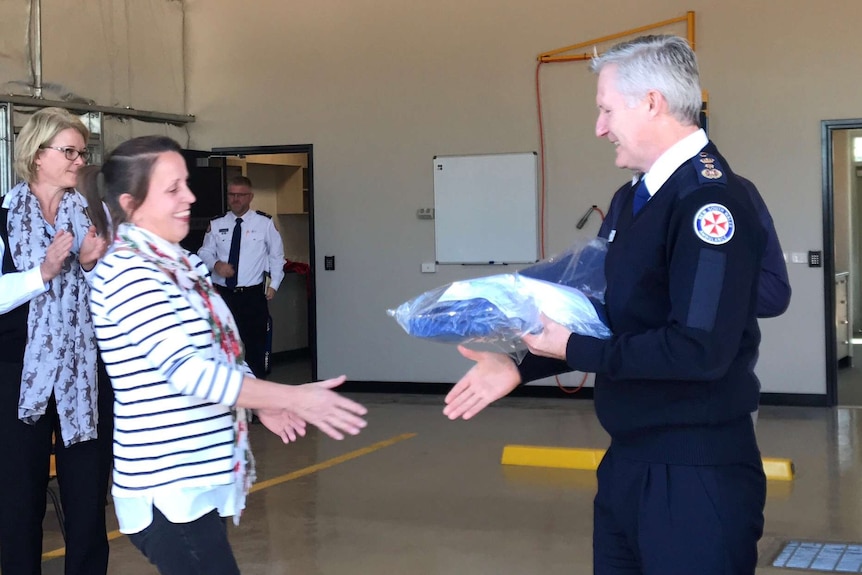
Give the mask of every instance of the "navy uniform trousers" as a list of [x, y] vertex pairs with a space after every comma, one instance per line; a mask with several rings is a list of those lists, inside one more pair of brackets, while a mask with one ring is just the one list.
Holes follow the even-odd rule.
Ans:
[[599, 575], [754, 575], [757, 559], [757, 543], [763, 531], [766, 480], [761, 461], [739, 464], [711, 466], [668, 465], [631, 460], [616, 455], [612, 446], [607, 452], [598, 469], [598, 490], [594, 504], [594, 574]]
[[267, 301], [261, 284], [252, 289], [246, 288], [239, 288], [235, 290], [218, 285], [217, 290], [222, 297], [233, 314], [245, 351], [245, 360], [257, 378], [265, 378], [265, 367], [266, 335], [268, 313]]

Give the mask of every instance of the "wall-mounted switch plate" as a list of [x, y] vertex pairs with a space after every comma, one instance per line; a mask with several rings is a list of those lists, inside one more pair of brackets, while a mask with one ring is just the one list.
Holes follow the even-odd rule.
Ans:
[[803, 252], [792, 252], [790, 255], [790, 259], [791, 263], [799, 264], [803, 264], [807, 263], [807, 255]]

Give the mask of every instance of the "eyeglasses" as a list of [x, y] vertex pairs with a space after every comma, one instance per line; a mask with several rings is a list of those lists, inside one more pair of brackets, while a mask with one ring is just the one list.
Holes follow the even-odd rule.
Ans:
[[86, 162], [89, 160], [90, 152], [88, 149], [80, 150], [70, 146], [65, 147], [45, 146], [40, 146], [40, 149], [52, 149], [58, 151], [63, 152], [65, 158], [70, 161], [74, 161], [80, 157]]
[[228, 198], [240, 198], [252, 195], [249, 191], [248, 193], [227, 193]]

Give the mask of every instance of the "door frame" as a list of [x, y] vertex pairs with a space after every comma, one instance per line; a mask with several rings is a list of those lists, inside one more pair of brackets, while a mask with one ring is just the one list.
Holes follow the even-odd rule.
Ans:
[[308, 194], [309, 261], [310, 273], [308, 278], [310, 294], [308, 305], [308, 333], [309, 349], [311, 357], [311, 377], [313, 382], [318, 380], [318, 357], [317, 348], [316, 309], [315, 234], [314, 201], [313, 152], [313, 144], [302, 144], [300, 145], [272, 145], [250, 146], [215, 147], [211, 150], [213, 154], [235, 155], [275, 154], [290, 154], [303, 153], [307, 154]]
[[834, 155], [832, 141], [834, 131], [862, 129], [862, 118], [854, 119], [828, 120], [821, 121], [822, 190], [823, 214], [823, 255], [825, 328], [826, 368], [826, 396], [827, 406], [834, 406], [838, 404], [838, 378], [837, 349], [835, 337], [835, 317], [836, 311], [835, 292], [834, 207], [833, 188], [834, 184], [833, 165]]

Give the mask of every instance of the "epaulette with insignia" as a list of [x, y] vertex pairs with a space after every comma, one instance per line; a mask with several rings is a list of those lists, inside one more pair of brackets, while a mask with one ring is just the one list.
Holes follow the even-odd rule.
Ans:
[[701, 152], [695, 156], [691, 160], [698, 175], [700, 184], [715, 183], [727, 184], [727, 178], [726, 171], [715, 156], [706, 152]]
[[272, 219], [272, 216], [269, 214], [260, 210], [256, 210], [256, 213], [267, 218]]
[[206, 233], [210, 233], [212, 228], [212, 222], [213, 222], [219, 219], [224, 216], [213, 216], [208, 223], [206, 231]]

